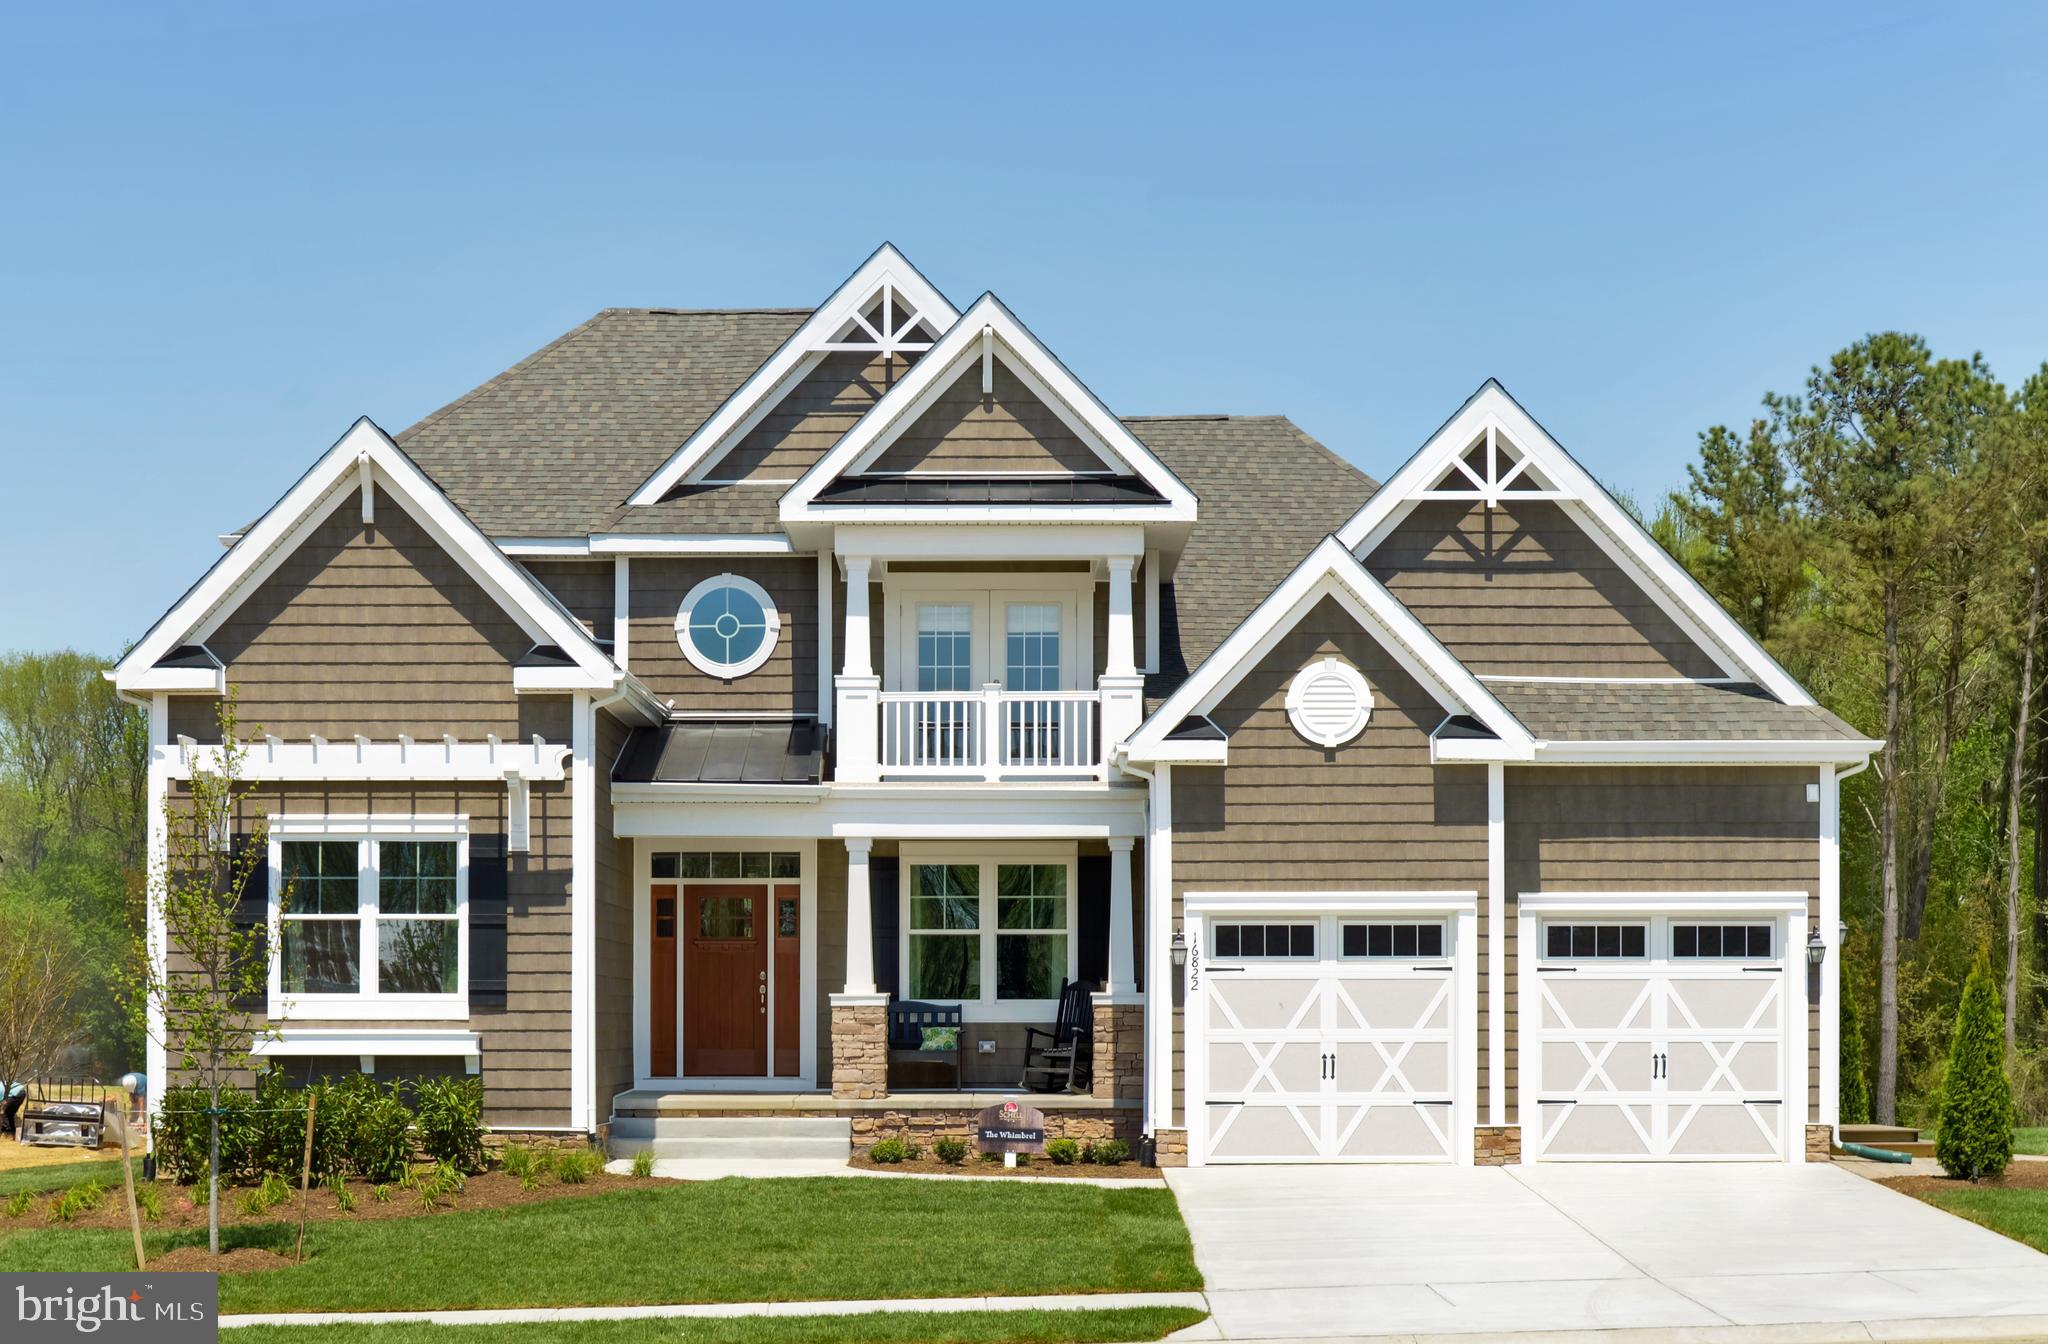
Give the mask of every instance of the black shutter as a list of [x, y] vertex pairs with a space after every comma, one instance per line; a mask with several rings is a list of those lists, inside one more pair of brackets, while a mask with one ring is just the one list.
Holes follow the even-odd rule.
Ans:
[[[238, 835], [233, 839], [229, 881], [243, 872], [245, 863], [249, 864], [247, 880], [240, 890], [232, 922], [238, 932], [254, 932], [257, 937], [255, 956], [267, 967], [269, 955], [268, 936], [269, 920], [270, 874], [266, 841], [261, 850], [254, 853], [256, 836]], [[267, 1012], [267, 979], [265, 988], [236, 998], [233, 1006], [242, 1011], [260, 1013]]]
[[900, 860], [895, 857], [871, 857], [869, 861], [871, 926], [876, 991], [894, 998], [901, 998], [899, 937], [900, 925]]
[[503, 1008], [507, 1002], [508, 955], [507, 936], [509, 893], [509, 864], [506, 834], [473, 834], [469, 841], [468, 911], [469, 926], [469, 1002], [472, 1009], [483, 1007]]
[[1108, 855], [1096, 856], [1083, 855], [1078, 858], [1078, 886], [1075, 927], [1079, 943], [1077, 951], [1078, 980], [1099, 988], [1108, 982], [1108, 961], [1110, 860]]

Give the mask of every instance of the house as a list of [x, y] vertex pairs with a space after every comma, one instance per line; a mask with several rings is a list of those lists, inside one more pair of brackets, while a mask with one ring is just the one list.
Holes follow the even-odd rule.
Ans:
[[[1838, 781], [1876, 747], [1818, 706], [1497, 383], [1487, 382], [1381, 485], [1280, 417], [1118, 417], [993, 294], [961, 310], [886, 245], [812, 310], [608, 310], [396, 436], [359, 420], [171, 608], [111, 674], [150, 713], [152, 817], [218, 742], [216, 703], [233, 688], [249, 745], [240, 842], [268, 818], [267, 862], [248, 919], [271, 924], [270, 1054], [297, 1071], [477, 1072], [493, 1127], [646, 1140], [704, 1116], [821, 1121], [859, 1137], [960, 1128], [985, 1095], [1019, 1085], [1029, 1028], [1050, 1025], [1067, 982], [1091, 986], [1088, 1086], [1035, 1098], [1054, 1132], [1144, 1140], [1159, 1163], [1733, 1158], [1800, 1162], [1837, 1119]], [[903, 999], [960, 1006], [963, 1094], [892, 1083], [886, 1005]]]

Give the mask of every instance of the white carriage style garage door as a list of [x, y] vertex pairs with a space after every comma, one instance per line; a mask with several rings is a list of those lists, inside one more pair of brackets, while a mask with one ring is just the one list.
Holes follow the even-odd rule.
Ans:
[[1657, 914], [1622, 912], [1525, 914], [1521, 922], [1523, 979], [1520, 1016], [1525, 1145], [1534, 1160], [1782, 1160], [1803, 1122], [1805, 1091], [1792, 1029], [1805, 1025], [1804, 985], [1796, 958], [1803, 919], [1780, 909]]
[[1190, 958], [1190, 1096], [1200, 1098], [1199, 1161], [1221, 1163], [1278, 1162], [1448, 1161], [1471, 1148], [1456, 1095], [1461, 1076], [1461, 978], [1457, 971], [1459, 920], [1454, 914], [1274, 914], [1216, 914], [1196, 923]]

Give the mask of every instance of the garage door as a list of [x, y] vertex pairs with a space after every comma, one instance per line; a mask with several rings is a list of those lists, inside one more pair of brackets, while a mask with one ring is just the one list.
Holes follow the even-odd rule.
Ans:
[[1450, 1161], [1454, 1150], [1453, 1085], [1457, 1067], [1453, 921], [1446, 918], [1261, 916], [1254, 918], [1211, 917], [1199, 934], [1202, 954], [1191, 980], [1202, 1073], [1200, 1085], [1206, 1124], [1201, 1153], [1207, 1162]]
[[1787, 1075], [1793, 982], [1786, 945], [1793, 925], [1779, 916], [1558, 917], [1524, 922], [1524, 936], [1535, 935], [1534, 1011], [1523, 1007], [1521, 1067], [1528, 1071], [1537, 1114], [1530, 1155], [1543, 1159], [1766, 1160], [1782, 1158], [1789, 1133]]

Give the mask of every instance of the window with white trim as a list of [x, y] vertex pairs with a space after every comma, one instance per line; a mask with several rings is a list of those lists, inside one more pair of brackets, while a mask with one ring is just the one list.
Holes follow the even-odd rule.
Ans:
[[1547, 959], [1592, 960], [1637, 959], [1645, 957], [1647, 952], [1647, 927], [1644, 923], [1588, 922], [1554, 922], [1545, 925], [1544, 955]]
[[1231, 922], [1214, 924], [1211, 933], [1211, 956], [1219, 960], [1313, 960], [1317, 954], [1317, 926], [1313, 923], [1245, 923]]
[[344, 828], [312, 824], [273, 831], [272, 903], [279, 933], [272, 968], [273, 1013], [283, 1005], [292, 1016], [316, 1016], [330, 1006], [346, 1017], [372, 1004], [467, 1013], [467, 836], [461, 829], [404, 829], [403, 834], [351, 833]]
[[1774, 930], [1772, 924], [1674, 924], [1671, 929], [1672, 945], [1671, 954], [1674, 959], [1741, 959], [1770, 960], [1774, 954]]
[[745, 675], [765, 664], [773, 652], [780, 632], [780, 617], [774, 598], [759, 584], [744, 576], [726, 573], [695, 584], [680, 604], [674, 626], [679, 647], [691, 664], [708, 675], [728, 679]]
[[983, 1020], [1049, 1014], [1056, 1006], [1062, 983], [1077, 975], [1075, 933], [1075, 862], [1072, 855], [956, 858], [908, 853], [902, 864], [902, 996], [908, 999], [960, 1003]]
[[1375, 922], [1366, 923], [1344, 923], [1341, 928], [1341, 955], [1347, 959], [1414, 959], [1439, 958], [1444, 955], [1445, 927], [1441, 922]]

